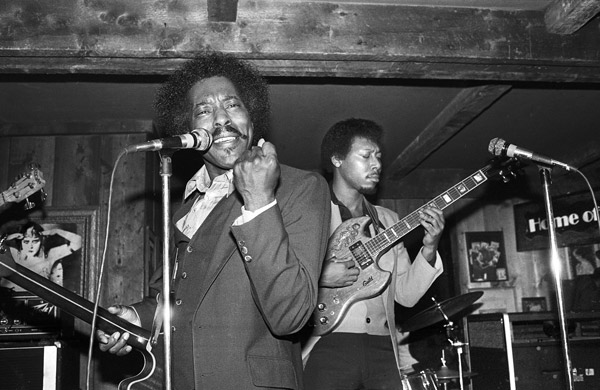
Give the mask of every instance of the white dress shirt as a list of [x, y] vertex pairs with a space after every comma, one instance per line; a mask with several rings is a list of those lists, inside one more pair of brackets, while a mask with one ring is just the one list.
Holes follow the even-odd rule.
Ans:
[[[197, 198], [189, 212], [178, 221], [176, 223], [177, 228], [181, 230], [189, 239], [193, 236], [209, 214], [219, 202], [222, 199], [232, 194], [235, 189], [233, 181], [233, 170], [229, 170], [223, 174], [216, 177], [211, 181], [205, 165], [188, 181], [184, 194], [184, 200], [197, 191], [204, 195]], [[258, 215], [276, 204], [276, 199], [274, 201], [255, 211], [248, 211], [242, 206], [242, 214], [234, 223], [235, 226], [248, 222]]]

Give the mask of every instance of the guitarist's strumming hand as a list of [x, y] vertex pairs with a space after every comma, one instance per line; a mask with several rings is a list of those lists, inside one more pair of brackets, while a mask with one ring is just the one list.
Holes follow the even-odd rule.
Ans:
[[332, 259], [327, 259], [324, 263], [319, 282], [319, 287], [335, 288], [351, 286], [352, 284], [356, 282], [360, 273], [359, 267], [356, 267], [355, 261], [353, 259], [345, 261], [336, 261]]
[[421, 225], [424, 227], [425, 231], [423, 242], [422, 254], [429, 263], [433, 263], [435, 261], [437, 248], [445, 225], [445, 221], [443, 213], [438, 207], [425, 206], [419, 213]]
[[[131, 345], [126, 345], [129, 338], [129, 333], [123, 333], [121, 336], [120, 332], [116, 332], [109, 336], [104, 332], [99, 329], [96, 333], [97, 340], [99, 341], [99, 347], [102, 352], [107, 352], [121, 356], [128, 354], [132, 349]], [[111, 314], [114, 314], [135, 325], [140, 326], [141, 322], [135, 310], [127, 306], [115, 305], [109, 307], [108, 310]]]

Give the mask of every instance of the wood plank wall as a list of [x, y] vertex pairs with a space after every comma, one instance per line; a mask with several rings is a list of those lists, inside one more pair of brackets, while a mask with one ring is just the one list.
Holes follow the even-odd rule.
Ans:
[[[79, 210], [97, 210], [98, 223], [94, 232], [97, 248], [90, 248], [90, 260], [97, 259], [96, 264], [87, 264], [89, 272], [84, 283], [85, 298], [94, 301], [97, 288], [97, 277], [106, 235], [107, 217], [111, 174], [118, 155], [125, 146], [147, 140], [152, 130], [151, 121], [120, 121], [103, 123], [70, 123], [56, 125], [51, 131], [40, 129], [40, 125], [4, 125], [0, 127], [0, 187], [5, 188], [32, 162], [39, 164], [46, 181], [47, 198], [43, 207], [49, 210], [55, 208]], [[100, 305], [106, 307], [115, 303], [131, 303], [139, 301], [146, 293], [148, 275], [156, 253], [148, 253], [147, 237], [156, 231], [154, 207], [160, 208], [160, 193], [156, 199], [157, 162], [155, 154], [138, 153], [123, 156], [116, 168], [111, 204], [112, 208]], [[95, 389], [116, 388], [116, 380], [123, 380], [101, 372], [95, 374]], [[21, 204], [16, 204], [0, 215], [3, 224], [9, 216], [20, 215]], [[81, 346], [81, 388], [84, 388], [85, 361], [87, 353], [87, 346]], [[79, 324], [78, 329], [89, 332], [87, 325]], [[97, 358], [102, 353], [95, 349]]]

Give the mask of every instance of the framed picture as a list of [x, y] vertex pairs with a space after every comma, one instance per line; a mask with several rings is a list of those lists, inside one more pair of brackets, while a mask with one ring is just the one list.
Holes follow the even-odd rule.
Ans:
[[568, 256], [573, 278], [583, 275], [590, 275], [594, 273], [597, 268], [600, 268], [600, 244], [589, 244], [591, 245], [573, 246], [568, 248]]
[[[16, 263], [25, 267], [84, 298], [88, 298], [94, 294], [97, 263], [97, 208], [68, 208], [48, 207], [33, 212], [22, 219], [8, 221], [0, 225], [0, 234], [6, 234], [5, 244]], [[52, 304], [31, 299], [31, 293], [19, 286], [3, 278], [0, 282], [4, 298], [9, 292], [17, 302], [25, 302], [30, 309], [47, 313], [51, 317], [58, 317], [59, 311]], [[21, 312], [10, 316], [17, 323], [28, 322], [18, 317], [25, 314]]]
[[469, 289], [469, 292], [476, 291], [484, 291], [483, 296], [476, 302], [477, 307], [473, 314], [500, 313], [509, 313], [516, 312], [516, 295], [513, 287], [500, 287], [498, 288], [474, 289]]
[[522, 297], [522, 312], [542, 312], [547, 311], [547, 303], [546, 298], [542, 297]]
[[508, 275], [506, 261], [506, 254], [504, 248], [503, 231], [495, 231], [491, 232], [469, 232], [465, 233], [466, 242], [469, 266], [470, 282], [481, 282], [504, 281], [508, 280]]

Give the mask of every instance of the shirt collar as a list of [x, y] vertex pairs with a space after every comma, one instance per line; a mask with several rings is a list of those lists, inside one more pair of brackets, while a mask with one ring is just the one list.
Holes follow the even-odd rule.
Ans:
[[209, 176], [205, 164], [194, 175], [191, 179], [187, 182], [184, 195], [184, 199], [186, 199], [197, 190], [201, 193], [205, 193], [208, 191], [212, 184], [220, 182], [227, 182], [227, 197], [233, 192], [235, 188], [233, 184], [233, 170], [231, 169], [224, 173], [216, 177], [212, 183]]

